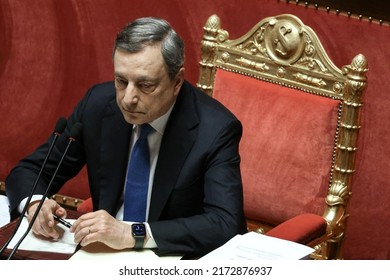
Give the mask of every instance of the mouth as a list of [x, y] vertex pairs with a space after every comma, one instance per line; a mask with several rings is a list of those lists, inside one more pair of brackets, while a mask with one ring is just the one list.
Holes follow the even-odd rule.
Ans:
[[122, 108], [123, 112], [124, 112], [130, 115], [145, 115], [145, 113], [141, 111], [137, 111], [133, 109], [126, 108], [122, 106]]

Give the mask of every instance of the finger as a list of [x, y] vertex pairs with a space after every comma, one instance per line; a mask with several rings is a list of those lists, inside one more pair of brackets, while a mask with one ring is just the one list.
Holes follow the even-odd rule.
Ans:
[[53, 200], [47, 200], [43, 205], [42, 209], [43, 217], [45, 221], [45, 225], [46, 223], [50, 228], [54, 227], [55, 223], [53, 214], [55, 213], [57, 209], [62, 208]]
[[[39, 212], [36, 217], [31, 229], [34, 234], [36, 235], [48, 237], [46, 233], [47, 232], [42, 229], [41, 221], [42, 223], [42, 219], [40, 219], [40, 215], [41, 217], [43, 213]], [[31, 203], [28, 210], [28, 214], [27, 218], [29, 222], [30, 223], [31, 223], [38, 207], [39, 201], [36, 201]]]
[[37, 201], [31, 202], [28, 207], [27, 214], [27, 218], [30, 223], [32, 219], [35, 214], [37, 208], [39, 204], [39, 200]]
[[43, 215], [39, 215], [38, 217], [38, 221], [36, 227], [36, 231], [41, 235], [46, 236], [44, 237], [55, 239], [55, 240], [59, 238], [60, 235], [59, 234], [55, 228], [51, 221], [49, 221], [46, 219], [48, 218]]
[[44, 222], [40, 222], [40, 226], [41, 230], [40, 231], [44, 236], [49, 237], [55, 239], [55, 240], [59, 238], [60, 234], [59, 233], [56, 229], [51, 223], [51, 221], [49, 222], [50, 224], [47, 223], [47, 220], [42, 221]]
[[95, 235], [96, 233], [97, 232], [93, 231], [92, 226], [87, 226], [76, 232], [74, 238], [75, 243], [85, 246], [88, 244], [92, 243], [94, 239], [91, 239], [91, 235]]
[[67, 216], [67, 213], [65, 209], [62, 207], [58, 207], [60, 208], [56, 209], [54, 213], [59, 217], [64, 218], [64, 220]]
[[38, 221], [36, 221], [33, 225], [31, 229], [34, 234], [40, 236], [41, 236], [45, 233], [41, 233], [41, 229], [42, 230]]
[[42, 235], [49, 238], [58, 239], [59, 235], [59, 234], [54, 228], [55, 224], [52, 212], [59, 207], [57, 203], [53, 201], [48, 200], [43, 203], [41, 210], [38, 215], [36, 220], [35, 231], [36, 234]]
[[50, 235], [44, 228], [40, 221], [37, 219], [34, 223], [32, 227], [32, 231], [35, 235], [40, 236], [42, 236], [46, 238], [56, 238], [56, 236], [53, 237], [51, 233]]
[[51, 199], [46, 201], [45, 201], [43, 209], [44, 214], [46, 215], [46, 219], [49, 226], [52, 227], [56, 224], [54, 218], [54, 214], [58, 216], [63, 217], [67, 214], [66, 213], [65, 209], [58, 204], [55, 200]]
[[93, 221], [91, 220], [93, 220], [95, 216], [94, 212], [90, 212], [92, 213], [87, 213], [81, 216], [75, 221], [70, 229], [71, 232], [75, 232], [75, 233], [85, 227], [88, 226], [92, 225]]
[[94, 231], [92, 227], [89, 227], [88, 232], [88, 234], [80, 241], [80, 245], [82, 246], [86, 246], [97, 241], [98, 241], [99, 237], [99, 233]]

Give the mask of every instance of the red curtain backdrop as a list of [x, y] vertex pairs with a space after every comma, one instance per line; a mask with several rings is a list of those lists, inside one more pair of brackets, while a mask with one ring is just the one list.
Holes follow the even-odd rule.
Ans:
[[[200, 48], [204, 24], [209, 16], [215, 13], [220, 16], [224, 29], [228, 30], [232, 39], [242, 35], [261, 19], [270, 16], [285, 13], [294, 14], [316, 31], [329, 55], [338, 67], [349, 64], [357, 53], [363, 53], [369, 62], [369, 84], [365, 95], [356, 172], [354, 180], [344, 252], [345, 259], [390, 259], [390, 190], [389, 186], [390, 154], [390, 106], [388, 78], [390, 74], [388, 65], [390, 45], [390, 27], [388, 23], [379, 24], [318, 9], [275, 0], [164, 0], [135, 1], [123, 0], [82, 0], [78, 1], [62, 0], [0, 0], [0, 180], [4, 180], [11, 168], [24, 156], [50, 135], [58, 117], [69, 115], [76, 103], [92, 84], [112, 79], [111, 50], [116, 33], [128, 22], [138, 17], [153, 16], [166, 18], [182, 36], [186, 44], [186, 78], [193, 83], [197, 82], [199, 70]], [[82, 196], [88, 196], [87, 181], [84, 172], [67, 185], [68, 189], [83, 186]]]

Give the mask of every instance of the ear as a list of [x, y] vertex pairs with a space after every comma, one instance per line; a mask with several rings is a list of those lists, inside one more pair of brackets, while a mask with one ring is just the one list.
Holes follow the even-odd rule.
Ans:
[[178, 72], [175, 78], [174, 83], [174, 91], [176, 96], [177, 96], [184, 81], [184, 74], [185, 70], [182, 66]]

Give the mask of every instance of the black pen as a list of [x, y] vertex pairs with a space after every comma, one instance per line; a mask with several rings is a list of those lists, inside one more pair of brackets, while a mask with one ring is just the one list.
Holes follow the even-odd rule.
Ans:
[[59, 223], [69, 228], [73, 225], [71, 224], [65, 220], [55, 215], [52, 216], [54, 216], [54, 220], [58, 221]]

